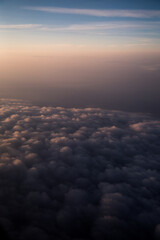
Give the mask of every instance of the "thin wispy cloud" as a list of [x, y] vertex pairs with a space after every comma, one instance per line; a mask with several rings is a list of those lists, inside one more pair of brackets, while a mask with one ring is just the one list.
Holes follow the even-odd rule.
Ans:
[[93, 16], [102, 17], [122, 17], [139, 18], [152, 18], [157, 17], [155, 18], [160, 18], [160, 11], [156, 10], [106, 10], [88, 9], [69, 8], [51, 7], [40, 7], [36, 6], [38, 7], [25, 7], [25, 9], [30, 10], [47, 12], [52, 13], [70, 14], [83, 15]]
[[0, 25], [0, 29], [33, 29], [38, 27], [38, 28], [42, 26], [43, 25], [37, 24], [17, 24], [15, 25]]
[[115, 22], [96, 22], [80, 24], [73, 24], [65, 26], [46, 25], [40, 24], [27, 24], [7, 25], [0, 25], [0, 29], [5, 30], [12, 30], [33, 29], [43, 31], [58, 31], [56, 32], [63, 31], [83, 31], [94, 30], [92, 31], [119, 29], [137, 29], [141, 28], [146, 29], [160, 28], [160, 22], [146, 22], [148, 23], [142, 22], [136, 22], [122, 21], [117, 22], [113, 21]]
[[129, 29], [148, 28], [146, 29], [153, 28], [159, 28], [160, 25], [159, 22], [155, 23], [156, 22], [146, 22], [148, 23], [142, 22], [135, 23], [131, 22], [97, 22], [99, 23], [95, 22], [93, 23], [77, 24], [73, 24], [68, 26], [62, 27], [49, 26], [45, 26], [41, 28], [42, 30], [55, 31], [78, 31], [99, 30], [104, 30], [121, 29]]

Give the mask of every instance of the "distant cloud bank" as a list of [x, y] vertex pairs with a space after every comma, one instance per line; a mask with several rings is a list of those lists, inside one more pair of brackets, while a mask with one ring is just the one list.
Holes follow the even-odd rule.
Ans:
[[106, 240], [112, 240], [159, 239], [160, 233], [160, 197], [159, 193], [160, 185], [160, 121], [147, 116], [116, 111], [110, 111], [93, 108], [79, 109], [75, 108], [69, 109], [65, 108], [39, 107], [19, 100], [0, 100], [0, 107], [0, 197], [0, 236], [5, 231], [9, 239], [18, 240], [53, 240]]

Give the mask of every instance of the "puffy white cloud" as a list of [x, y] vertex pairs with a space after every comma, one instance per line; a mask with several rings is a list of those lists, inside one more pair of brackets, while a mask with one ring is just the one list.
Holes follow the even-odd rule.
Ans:
[[0, 236], [14, 240], [37, 239], [67, 239], [92, 240], [101, 239], [115, 240], [140, 239], [159, 239], [160, 213], [160, 197], [159, 193], [160, 185], [160, 121], [144, 115], [90, 108], [82, 109], [71, 109], [34, 106], [23, 101], [7, 100], [2, 100], [0, 106], [0, 185]]

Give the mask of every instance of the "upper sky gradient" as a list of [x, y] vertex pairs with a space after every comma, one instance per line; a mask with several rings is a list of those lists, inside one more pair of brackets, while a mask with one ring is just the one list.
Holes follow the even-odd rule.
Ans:
[[35, 46], [40, 49], [45, 48], [45, 51], [48, 51], [59, 48], [72, 50], [75, 49], [87, 50], [92, 49], [111, 50], [109, 51], [123, 49], [136, 50], [140, 49], [149, 50], [159, 50], [160, 26], [160, 1], [155, 0], [151, 1], [143, 1], [145, 0], [133, 1], [120, 0], [114, 1], [93, 0], [87, 1], [69, 0], [53, 1], [49, 0], [45, 1], [39, 0], [26, 0], [22, 1], [18, 0], [0, 0], [0, 29], [1, 43], [5, 49], [14, 47], [20, 49], [31, 49]]

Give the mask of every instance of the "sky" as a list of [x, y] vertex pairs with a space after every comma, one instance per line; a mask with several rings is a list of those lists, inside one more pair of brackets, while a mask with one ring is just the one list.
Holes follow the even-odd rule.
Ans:
[[160, 132], [160, 0], [154, 0], [40, 0], [0, 0], [0, 239], [7, 240], [98, 240], [160, 240], [160, 235]]
[[56, 1], [0, 0], [0, 62], [2, 67], [0, 71], [1, 80], [1, 97], [21, 97], [34, 100], [38, 102], [62, 105], [67, 106], [94, 106], [135, 111], [139, 111], [158, 112], [159, 90], [160, 44], [160, 5], [159, 1], [136, 1], [132, 2], [123, 0], [119, 1], [99, 1], [95, 0], [91, 1], [66, 0]]
[[1, 40], [4, 46], [12, 48], [14, 43], [14, 48], [16, 47], [20, 50], [24, 51], [36, 47], [37, 51], [42, 47], [47, 51], [64, 50], [74, 51], [81, 49], [86, 51], [90, 49], [99, 50], [107, 50], [111, 51], [116, 50], [127, 50], [143, 49], [148, 50], [159, 50], [159, 37], [160, 4], [156, 1], [136, 1], [132, 2], [124, 1], [71, 1], [22, 1], [7, 1], [7, 0], [0, 3], [1, 9], [0, 19], [1, 23], [0, 28], [2, 38]]

